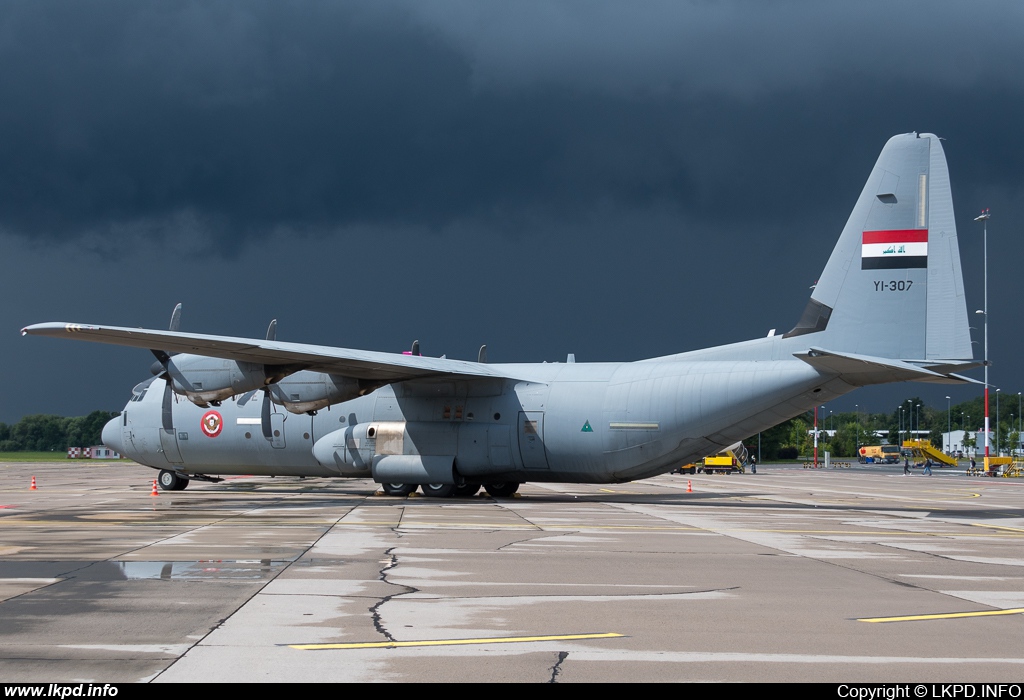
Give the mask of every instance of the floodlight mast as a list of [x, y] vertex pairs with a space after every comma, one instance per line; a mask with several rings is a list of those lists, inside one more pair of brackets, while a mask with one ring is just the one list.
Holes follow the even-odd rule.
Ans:
[[984, 426], [985, 439], [984, 468], [987, 475], [990, 469], [990, 429], [989, 406], [989, 366], [988, 343], [988, 307], [987, 260], [987, 222], [990, 218], [990, 212], [987, 207], [974, 221], [983, 221], [983, 247], [984, 269], [984, 306], [982, 311], [984, 322], [984, 409], [985, 413]]

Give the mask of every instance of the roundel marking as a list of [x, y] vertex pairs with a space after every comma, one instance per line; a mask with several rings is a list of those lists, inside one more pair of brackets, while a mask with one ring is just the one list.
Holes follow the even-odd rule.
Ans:
[[201, 419], [201, 430], [207, 437], [214, 438], [218, 436], [221, 432], [223, 427], [223, 419], [219, 412], [214, 410], [210, 410], [203, 415]]

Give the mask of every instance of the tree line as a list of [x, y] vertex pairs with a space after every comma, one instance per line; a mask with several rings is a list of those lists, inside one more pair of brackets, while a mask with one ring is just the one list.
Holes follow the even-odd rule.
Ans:
[[[948, 430], [966, 430], [965, 446], [971, 447], [975, 432], [983, 429], [984, 406], [982, 397], [944, 407], [928, 407], [918, 396], [902, 402], [892, 413], [849, 412], [833, 413], [826, 408], [818, 410], [819, 450], [828, 450], [835, 457], [851, 458], [856, 456], [859, 445], [901, 444], [902, 440], [911, 439], [910, 432], [927, 431], [927, 438], [937, 449], [943, 449], [943, 434]], [[814, 412], [809, 411], [761, 433], [761, 458], [765, 460], [795, 458], [812, 454], [813, 448]], [[1005, 451], [1019, 447], [1021, 435], [1021, 410], [1016, 395], [1004, 397], [997, 415], [995, 394], [990, 394], [990, 428], [993, 434], [993, 449]], [[755, 434], [744, 443], [756, 451], [759, 437]]]
[[104, 425], [120, 412], [94, 411], [86, 416], [66, 417], [51, 415], [29, 415], [12, 425], [0, 423], [0, 452], [43, 451], [65, 452], [70, 446], [85, 447], [101, 444], [101, 433]]

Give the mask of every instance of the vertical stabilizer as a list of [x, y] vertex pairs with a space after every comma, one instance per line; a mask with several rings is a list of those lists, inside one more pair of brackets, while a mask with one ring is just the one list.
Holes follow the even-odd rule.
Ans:
[[796, 327], [786, 337], [815, 334], [813, 344], [848, 353], [917, 361], [971, 360], [972, 352], [948, 172], [942, 146], [936, 135], [911, 133], [891, 138], [883, 149]]

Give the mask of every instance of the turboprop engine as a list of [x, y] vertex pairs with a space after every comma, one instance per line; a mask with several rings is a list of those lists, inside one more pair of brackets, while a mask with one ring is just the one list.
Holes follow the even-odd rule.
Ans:
[[207, 407], [212, 402], [219, 402], [239, 394], [262, 388], [279, 377], [269, 374], [265, 365], [195, 355], [181, 354], [171, 357], [158, 355], [158, 362], [152, 368], [154, 374], [166, 373], [173, 391], [188, 398], [192, 402], [201, 407]]
[[366, 389], [358, 380], [319, 372], [300, 371], [283, 378], [270, 388], [271, 400], [292, 413], [300, 414], [319, 410], [331, 405], [350, 400], [365, 393]]

